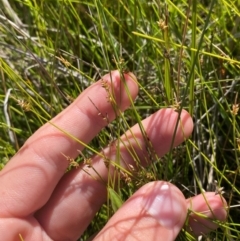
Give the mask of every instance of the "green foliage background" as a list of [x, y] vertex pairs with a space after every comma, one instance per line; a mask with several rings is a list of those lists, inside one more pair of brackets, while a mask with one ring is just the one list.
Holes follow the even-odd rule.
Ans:
[[[116, 139], [130, 126], [163, 107], [183, 108], [188, 110], [194, 118], [195, 126], [192, 138], [179, 147], [174, 149], [166, 156], [147, 169], [140, 169], [130, 183], [115, 193], [110, 191], [110, 200], [97, 215], [82, 238], [85, 240], [103, 226], [121, 203], [140, 186], [153, 179], [165, 179], [177, 185], [188, 197], [206, 190], [214, 190], [223, 186], [225, 191], [223, 195], [227, 200], [230, 208], [227, 222], [203, 240], [240, 240], [239, 223], [240, 212], [239, 207], [240, 188], [239, 169], [240, 135], [238, 105], [239, 101], [240, 77], [239, 73], [240, 65], [240, 27], [240, 0], [214, 0], [208, 1], [186, 0], [166, 1], [156, 0], [119, 0], [115, 1], [107, 0], [57, 0], [53, 1], [43, 0], [9, 0], [7, 6], [6, 1], [0, 1], [0, 85], [0, 164], [2, 168], [32, 133], [44, 123], [49, 120], [68, 105], [86, 88], [106, 73], [114, 69], [122, 71], [132, 71], [139, 79], [140, 93], [133, 107], [102, 131], [90, 144], [84, 154], [89, 157], [92, 153], [91, 148], [97, 151], [107, 145], [111, 140]], [[178, 238], [182, 240], [191, 240], [190, 236], [183, 231]], [[82, 156], [75, 161], [82, 162]], [[117, 131], [119, 126], [122, 131]]]

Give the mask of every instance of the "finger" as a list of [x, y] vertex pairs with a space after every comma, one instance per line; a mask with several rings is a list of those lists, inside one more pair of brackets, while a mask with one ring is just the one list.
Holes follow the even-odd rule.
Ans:
[[[106, 186], [101, 180], [111, 180], [111, 174], [116, 178], [120, 173], [114, 173], [115, 169], [112, 165], [106, 165], [102, 157], [96, 155], [92, 160], [92, 168], [83, 167], [82, 169], [78, 169], [66, 174], [59, 183], [48, 203], [41, 209], [37, 215], [38, 220], [52, 239], [57, 240], [61, 237], [70, 240], [75, 240], [80, 236], [91, 221], [95, 214], [106, 200], [107, 195]], [[156, 155], [161, 156], [168, 152], [171, 148], [176, 124], [178, 119], [178, 113], [171, 109], [162, 109], [141, 122], [152, 145], [152, 149], [156, 151]], [[121, 164], [127, 168], [129, 163], [134, 164], [135, 160], [144, 165], [149, 163], [149, 153], [146, 149], [145, 140], [138, 125], [135, 126], [123, 136], [121, 144], [117, 148], [118, 142], [111, 145], [103, 151], [106, 160], [116, 160], [120, 154], [119, 166]], [[186, 139], [191, 134], [193, 127], [193, 123], [191, 117], [186, 111], [182, 111], [180, 118], [180, 123], [177, 128], [174, 143], [174, 147]]]
[[[115, 117], [115, 111], [112, 106], [113, 101], [108, 101], [111, 93], [111, 100], [115, 97], [116, 105], [122, 110], [126, 109], [131, 103], [130, 98], [134, 99], [137, 96], [138, 88], [135, 77], [131, 74], [125, 74], [125, 80], [128, 87], [129, 91], [124, 90], [124, 83], [118, 71], [114, 71], [107, 75], [84, 91], [72, 104], [51, 121], [54, 125], [47, 123], [32, 136], [28, 140], [18, 153], [16, 154], [0, 174], [0, 194], [1, 192], [0, 206], [5, 208], [0, 210], [1, 217], [6, 217], [14, 215], [18, 216], [26, 216], [32, 213], [46, 203], [59, 180], [61, 178], [69, 164], [66, 157], [75, 158], [79, 150], [83, 150], [83, 146], [73, 139], [79, 139], [82, 143], [87, 143], [108, 123], [99, 113], [107, 117], [108, 121], [112, 121]], [[132, 94], [129, 97], [127, 93]], [[56, 126], [61, 129], [57, 129]]]
[[160, 181], [147, 184], [140, 189], [117, 211], [104, 228], [93, 241], [114, 240], [122, 241], [126, 240], [137, 241], [144, 240], [153, 241], [157, 240], [162, 241], [174, 241], [184, 224], [187, 212], [187, 208], [185, 199], [181, 191], [173, 185], [169, 183]]
[[197, 196], [191, 198], [187, 200], [187, 205], [189, 209], [193, 211], [190, 215], [189, 217], [188, 226], [189, 226], [188, 231], [190, 231], [195, 237], [202, 235], [207, 234], [211, 231], [217, 229], [218, 225], [216, 221], [225, 221], [227, 216], [227, 214], [226, 210], [227, 204], [225, 200], [222, 196], [218, 195], [217, 196], [215, 192], [206, 192], [208, 193], [201, 194]]
[[[166, 108], [167, 109], [162, 109], [142, 121], [142, 125], [145, 131], [145, 137], [142, 133], [142, 131], [138, 124], [135, 125], [121, 137], [120, 143], [116, 142], [108, 147], [103, 151], [105, 159], [104, 163], [102, 156], [96, 156], [93, 161], [94, 165], [94, 169], [86, 169], [92, 178], [99, 179], [100, 175], [102, 180], [108, 181], [109, 176], [109, 172], [115, 172], [114, 164], [109, 166], [111, 168], [106, 168], [106, 160], [114, 160], [125, 169], [129, 169], [129, 164], [137, 168], [138, 165], [146, 167], [152, 160], [156, 160], [156, 156], [161, 157], [171, 150], [170, 149], [179, 145], [191, 135], [193, 128], [193, 123], [189, 113], [183, 110], [180, 116], [180, 120], [178, 122], [179, 114], [172, 109]], [[116, 160], [118, 152], [120, 153], [120, 160]], [[176, 133], [175, 131], [176, 125], [177, 126]]]

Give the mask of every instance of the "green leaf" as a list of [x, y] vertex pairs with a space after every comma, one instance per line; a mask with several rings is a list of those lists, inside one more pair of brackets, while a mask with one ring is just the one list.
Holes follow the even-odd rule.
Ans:
[[110, 201], [111, 199], [112, 207], [115, 213], [122, 205], [123, 203], [123, 201], [120, 196], [114, 189], [110, 188], [108, 188], [109, 197]]

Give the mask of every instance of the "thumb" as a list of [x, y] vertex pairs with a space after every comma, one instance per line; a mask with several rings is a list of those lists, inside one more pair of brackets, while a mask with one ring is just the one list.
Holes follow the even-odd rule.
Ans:
[[141, 240], [156, 241], [154, 240], [170, 241], [174, 241], [185, 222], [187, 211], [187, 207], [185, 199], [181, 191], [177, 187], [167, 182], [157, 181], [146, 184], [142, 187], [131, 197], [123, 205], [115, 214], [99, 234], [95, 237], [94, 241], [112, 240], [129, 240], [133, 241]]

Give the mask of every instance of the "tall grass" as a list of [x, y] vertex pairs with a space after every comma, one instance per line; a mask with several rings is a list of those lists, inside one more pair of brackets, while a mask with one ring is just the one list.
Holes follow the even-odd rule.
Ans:
[[[99, 212], [83, 236], [84, 240], [99, 230], [128, 196], [147, 181], [162, 179], [170, 181], [179, 187], [187, 197], [208, 190], [217, 190], [222, 186], [226, 192], [222, 195], [227, 199], [229, 207], [227, 223], [220, 224], [219, 229], [201, 240], [240, 240], [239, 223], [240, 210], [238, 206], [240, 194], [239, 188], [240, 120], [238, 110], [240, 83], [240, 46], [239, 42], [240, 32], [239, 24], [240, 20], [239, 1], [221, 0], [202, 1], [192, 0], [163, 1], [157, 0], [148, 1], [126, 0], [117, 1], [103, 0], [63, 0], [49, 1], [23, 0], [9, 1], [10, 8], [5, 2], [0, 10], [0, 97], [0, 126], [2, 134], [0, 138], [0, 164], [2, 168], [34, 131], [66, 107], [86, 88], [107, 72], [117, 68], [122, 72], [130, 70], [137, 76], [140, 88], [138, 99], [133, 103], [132, 107], [105, 128], [87, 147], [81, 156], [77, 157], [76, 162], [81, 162], [114, 140], [136, 123], [141, 126], [141, 120], [162, 107], [172, 107], [178, 110], [186, 109], [192, 114], [195, 124], [194, 133], [190, 139], [161, 159], [157, 158], [146, 138], [149, 154], [156, 162], [146, 169], [141, 168], [131, 176], [126, 175], [128, 182], [118, 183], [118, 187], [124, 185], [124, 189], [118, 188], [113, 191], [114, 182], [109, 181], [109, 200]], [[184, 231], [178, 236], [179, 240], [193, 239]]]

